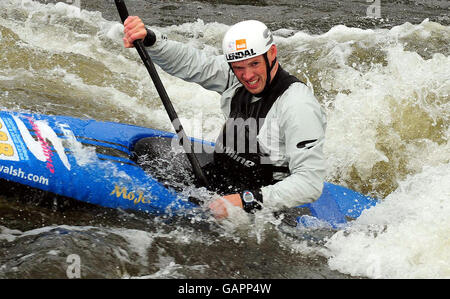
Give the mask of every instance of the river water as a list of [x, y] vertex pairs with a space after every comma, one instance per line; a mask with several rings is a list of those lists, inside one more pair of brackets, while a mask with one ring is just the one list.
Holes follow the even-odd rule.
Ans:
[[[172, 1], [127, 1], [130, 13], [141, 16], [145, 23], [174, 38], [219, 56], [221, 40], [229, 25], [241, 20], [254, 18], [266, 22], [273, 31], [279, 48], [279, 60], [284, 68], [308, 83], [327, 112], [328, 124], [325, 149], [328, 163], [327, 180], [383, 200], [340, 231], [297, 228], [272, 215], [263, 214], [252, 217], [239, 214], [232, 220], [218, 222], [211, 218], [194, 219], [157, 217], [124, 211], [47, 202], [19, 186], [3, 185], [0, 195], [0, 278], [65, 278], [74, 273], [83, 278], [434, 278], [450, 278], [450, 148], [449, 144], [450, 92], [450, 1], [295, 1], [291, 0], [259, 1]], [[113, 0], [73, 1], [82, 8], [52, 1], [1, 0], [0, 5], [0, 109], [5, 110], [63, 115], [126, 123], [171, 131], [171, 125], [147, 72], [134, 50], [124, 49], [121, 42], [122, 28]], [[158, 68], [162, 80], [188, 134], [203, 139], [214, 140], [223, 122], [217, 94], [170, 76]], [[71, 272], [73, 261], [78, 259], [81, 272]]]

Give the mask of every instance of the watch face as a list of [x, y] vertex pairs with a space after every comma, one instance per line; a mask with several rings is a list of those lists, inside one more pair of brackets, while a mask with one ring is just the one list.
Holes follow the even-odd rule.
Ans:
[[247, 203], [253, 202], [254, 200], [254, 194], [253, 196], [252, 192], [248, 191], [244, 191], [243, 194], [243, 201]]

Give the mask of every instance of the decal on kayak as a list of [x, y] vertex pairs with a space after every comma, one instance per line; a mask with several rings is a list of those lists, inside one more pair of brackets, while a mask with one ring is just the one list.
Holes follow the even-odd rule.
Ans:
[[15, 125], [13, 120], [8, 115], [0, 118], [0, 160], [15, 161], [28, 160], [27, 151], [24, 144], [19, 140], [20, 133]]
[[49, 185], [49, 180], [47, 177], [40, 175], [36, 175], [32, 173], [28, 173], [21, 168], [17, 168], [11, 165], [9, 167], [1, 165], [0, 166], [0, 173], [3, 173], [12, 177], [16, 177], [32, 182], [47, 186]]
[[37, 141], [33, 137], [22, 120], [16, 116], [13, 117], [24, 141], [30, 152], [40, 161], [46, 163], [46, 167], [53, 175], [55, 171], [53, 160], [54, 155], [51, 148], [52, 145], [63, 164], [70, 171], [71, 166], [66, 155], [61, 139], [56, 134], [52, 128], [44, 121], [35, 121], [30, 117], [26, 117], [36, 135]]
[[136, 196], [136, 193], [131, 191], [129, 193], [127, 188], [123, 186], [121, 186], [115, 185], [114, 189], [110, 194], [111, 197], [116, 197], [116, 199], [118, 199], [122, 198], [126, 200], [133, 201], [135, 205], [139, 203], [148, 204], [150, 204], [150, 200], [144, 197], [144, 195], [142, 191], [138, 191]]

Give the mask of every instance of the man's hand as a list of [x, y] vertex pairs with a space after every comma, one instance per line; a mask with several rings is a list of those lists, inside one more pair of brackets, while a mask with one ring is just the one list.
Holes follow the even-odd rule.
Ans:
[[143, 22], [139, 17], [135, 16], [130, 16], [125, 20], [124, 25], [124, 34], [125, 34], [123, 39], [125, 48], [132, 48], [134, 47], [133, 42], [136, 40], [144, 40], [147, 35], [147, 31]]
[[243, 208], [241, 197], [239, 194], [234, 194], [230, 195], [224, 196], [223, 197], [216, 200], [209, 205], [209, 207], [214, 216], [218, 219], [221, 219], [226, 218], [229, 216], [228, 209], [229, 206], [236, 206], [242, 208]]

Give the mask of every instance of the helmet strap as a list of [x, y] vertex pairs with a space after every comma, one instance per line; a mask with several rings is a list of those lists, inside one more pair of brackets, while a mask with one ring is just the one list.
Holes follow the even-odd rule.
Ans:
[[261, 93], [254, 95], [257, 97], [263, 97], [268, 91], [272, 80], [271, 76], [271, 72], [273, 69], [277, 61], [277, 57], [274, 58], [271, 65], [270, 64], [268, 58], [267, 52], [263, 54], [264, 59], [266, 64], [267, 74], [266, 82], [265, 87]]

